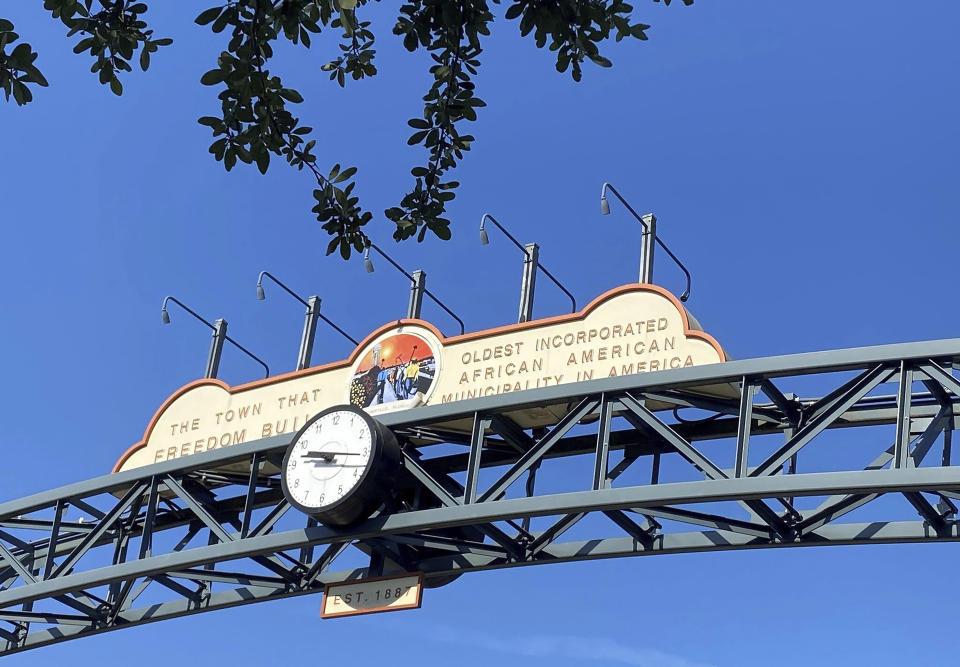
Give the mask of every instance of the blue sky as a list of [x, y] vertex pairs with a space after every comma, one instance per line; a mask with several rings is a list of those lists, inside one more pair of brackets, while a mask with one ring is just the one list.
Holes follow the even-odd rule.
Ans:
[[[542, 260], [583, 302], [636, 276], [640, 228], [614, 203], [611, 217], [599, 216], [599, 184], [609, 180], [640, 210], [657, 212], [661, 234], [695, 274], [690, 309], [735, 358], [956, 336], [960, 321], [954, 298], [958, 163], [957, 2], [817, 2], [636, 3], [635, 19], [652, 24], [649, 42], [611, 45], [609, 71], [589, 66], [580, 85], [554, 71], [551, 58], [499, 17], [486, 47], [477, 92], [488, 104], [471, 131], [479, 139], [456, 174], [463, 184], [451, 209], [453, 241], [393, 246], [382, 210], [398, 202], [423, 154], [406, 146], [406, 119], [420, 114], [420, 97], [429, 85], [424, 54], [407, 54], [390, 33], [388, 2], [374, 9], [380, 76], [339, 89], [318, 68], [336, 51], [332, 40], [318, 39], [312, 52], [282, 49], [275, 66], [307, 99], [298, 112], [321, 132], [317, 148], [321, 163], [359, 166], [359, 195], [376, 217], [369, 232], [404, 265], [427, 270], [429, 286], [475, 330], [514, 320], [521, 256], [500, 237], [480, 247], [476, 230], [482, 213], [492, 213], [523, 241], [539, 241]], [[214, 91], [197, 83], [222, 47], [191, 19], [207, 5], [151, 2], [157, 34], [176, 40], [154, 57], [149, 73], [125, 77], [122, 99], [100, 86], [38, 2], [6, 3], [2, 12], [41, 54], [39, 64], [52, 84], [26, 108], [0, 104], [0, 191], [4, 272], [0, 317], [4, 378], [0, 395], [0, 501], [106, 473], [170, 392], [202, 373], [209, 333], [176, 310], [170, 327], [160, 325], [160, 300], [172, 293], [209, 318], [226, 317], [233, 336], [280, 372], [294, 367], [302, 311], [275, 290], [263, 304], [255, 300], [255, 276], [266, 268], [303, 294], [320, 294], [325, 314], [358, 337], [404, 313], [408, 286], [385, 266], [368, 276], [360, 263], [323, 257], [327, 238], [311, 214], [310, 178], [276, 164], [267, 176], [242, 167], [227, 175], [207, 152], [208, 134], [194, 119], [218, 111]], [[249, 665], [323, 659], [404, 664], [657, 665], [952, 664], [946, 643], [919, 633], [921, 623], [943, 623], [953, 610], [956, 544], [721, 553], [618, 560], [473, 574], [426, 594], [421, 611], [320, 622], [317, 595], [210, 614], [90, 638], [7, 658], [6, 665], [114, 663], [123, 654], [142, 666], [205, 660]], [[234, 384], [258, 377], [257, 367], [228, 348], [220, 376]], [[351, 345], [322, 329], [314, 353], [317, 362], [346, 357]], [[564, 311], [564, 296], [542, 281], [536, 307], [541, 317]], [[679, 293], [682, 277], [660, 258], [656, 281]], [[424, 315], [447, 331], [444, 315], [426, 306]]]

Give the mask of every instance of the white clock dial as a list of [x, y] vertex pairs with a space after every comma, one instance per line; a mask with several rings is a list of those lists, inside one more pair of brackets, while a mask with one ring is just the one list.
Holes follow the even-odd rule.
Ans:
[[351, 410], [339, 410], [327, 413], [308, 426], [293, 444], [288, 456], [284, 473], [287, 489], [292, 499], [304, 507], [322, 509], [343, 499], [360, 481], [371, 462], [373, 446], [373, 436], [370, 427], [364, 417]]

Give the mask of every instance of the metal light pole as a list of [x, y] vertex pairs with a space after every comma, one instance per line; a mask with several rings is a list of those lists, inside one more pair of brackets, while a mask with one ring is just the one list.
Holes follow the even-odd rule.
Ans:
[[258, 277], [257, 286], [257, 300], [264, 300], [266, 295], [262, 283], [264, 276], [271, 280], [306, 307], [305, 320], [301, 338], [296, 370], [301, 370], [310, 366], [315, 336], [319, 318], [324, 321], [355, 345], [360, 343], [320, 312], [321, 301], [319, 297], [314, 295], [304, 299], [268, 271], [261, 271]]
[[436, 297], [432, 292], [426, 288], [426, 272], [418, 270], [410, 274], [376, 245], [368, 239], [364, 253], [364, 262], [365, 270], [369, 273], [374, 273], [374, 267], [370, 255], [371, 248], [377, 252], [395, 268], [411, 281], [411, 292], [408, 304], [407, 318], [419, 319], [421, 314], [423, 295], [427, 296], [458, 322], [461, 334], [465, 333], [465, 326], [462, 320]]
[[516, 246], [524, 253], [524, 261], [521, 288], [521, 297], [518, 318], [519, 323], [530, 321], [533, 317], [533, 308], [537, 269], [539, 269], [561, 289], [571, 301], [571, 313], [577, 310], [575, 298], [539, 261], [539, 247], [535, 242], [522, 245], [491, 215], [486, 213], [481, 217], [480, 230], [480, 238], [481, 244], [485, 245], [490, 242], [484, 225], [488, 219]]
[[656, 217], [651, 213], [642, 216], [638, 214], [611, 184], [604, 182], [601, 188], [601, 215], [608, 215], [610, 211], [606, 193], [609, 189], [643, 227], [641, 254], [640, 282], [653, 284], [654, 242], [658, 245], [668, 254], [684, 273], [686, 278], [686, 289], [680, 297], [680, 300], [685, 302], [689, 297], [691, 288], [691, 275], [687, 269], [659, 237], [656, 231]]
[[168, 295], [163, 299], [161, 313], [162, 321], [165, 325], [170, 323], [170, 318], [167, 308], [167, 303], [172, 301], [195, 318], [212, 329], [213, 333], [205, 370], [204, 378], [217, 378], [224, 341], [229, 342], [263, 366], [265, 370], [265, 377], [269, 377], [269, 368], [267, 364], [227, 335], [227, 322], [221, 318], [211, 323], [174, 297]]

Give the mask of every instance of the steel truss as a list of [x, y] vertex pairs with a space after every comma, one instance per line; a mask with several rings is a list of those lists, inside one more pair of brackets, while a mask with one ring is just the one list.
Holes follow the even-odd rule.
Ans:
[[[335, 530], [296, 515], [282, 496], [276, 470], [291, 434], [238, 445], [75, 484], [0, 505], [0, 655], [167, 618], [321, 591], [327, 583], [391, 572], [423, 571], [430, 585], [443, 585], [465, 572], [602, 558], [767, 547], [947, 541], [959, 540], [955, 501], [960, 497], [960, 467], [951, 467], [952, 432], [960, 415], [960, 383], [952, 373], [960, 354], [960, 339], [765, 358], [584, 382], [391, 413], [379, 418], [396, 432], [403, 446], [405, 470], [396, 493], [374, 517], [348, 530]], [[553, 467], [580, 460], [581, 489], [559, 492], [541, 480]], [[864, 466], [829, 467], [849, 454], [847, 442], [872, 447], [875, 457]], [[777, 386], [815, 383], [831, 388], [816, 399], [801, 399]], [[870, 505], [870, 522], [840, 522], [843, 517]], [[547, 427], [523, 428], [530, 415], [551, 415]], [[824, 434], [835, 428], [853, 428], [841, 445]], [[902, 499], [902, 503], [874, 503], [882, 497]], [[879, 391], [885, 383], [896, 383], [894, 393]]]

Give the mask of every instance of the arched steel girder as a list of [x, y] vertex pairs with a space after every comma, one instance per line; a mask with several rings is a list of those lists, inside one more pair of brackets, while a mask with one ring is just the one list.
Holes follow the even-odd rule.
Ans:
[[[709, 550], [958, 540], [955, 500], [960, 489], [960, 467], [951, 467], [952, 431], [957, 421], [960, 387], [951, 368], [960, 355], [960, 341], [950, 340], [762, 359], [592, 381], [394, 413], [381, 417], [405, 441], [405, 475], [396, 496], [373, 518], [345, 532], [312, 524], [299, 528], [277, 485], [276, 466], [290, 435], [252, 442], [96, 479], [0, 505], [0, 655], [88, 635], [192, 613], [321, 591], [326, 583], [384, 572], [420, 570], [437, 584], [464, 572], [556, 562]], [[824, 462], [808, 452], [820, 446], [829, 461], [842, 453], [836, 443], [820, 445], [823, 432], [840, 426], [875, 440], [875, 457], [864, 469], [796, 474], [796, 461]], [[558, 494], [533, 483], [536, 471], [573, 457], [583, 459], [582, 490]], [[900, 497], [907, 521], [892, 514], [887, 502], [869, 522], [843, 523], [838, 520], [882, 497]], [[829, 386], [819, 399], [796, 399], [774, 386], [810, 375]], [[693, 422], [666, 419], [666, 408], [691, 406], [707, 411], [712, 418]], [[668, 479], [670, 459], [701, 480]], [[649, 482], [635, 480], [638, 463], [650, 464]], [[894, 395], [876, 393], [887, 382], [897, 383]], [[591, 539], [560, 541], [577, 530]], [[552, 427], [521, 428], [532, 419]], [[886, 425], [879, 436], [867, 427]]]

